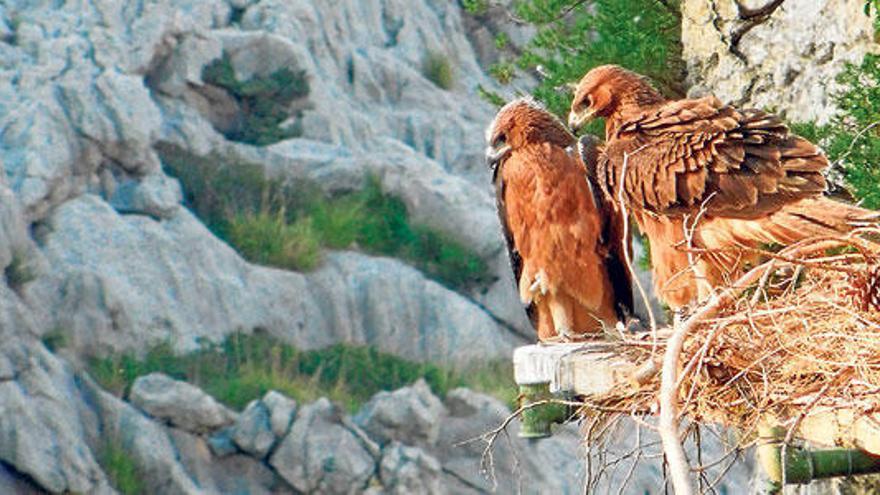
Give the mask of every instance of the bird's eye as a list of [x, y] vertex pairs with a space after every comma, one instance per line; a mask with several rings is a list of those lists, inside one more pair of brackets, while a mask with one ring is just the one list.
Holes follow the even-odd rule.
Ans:
[[492, 143], [492, 147], [497, 147], [501, 145], [506, 143], [506, 137], [504, 134], [499, 134], [494, 140]]

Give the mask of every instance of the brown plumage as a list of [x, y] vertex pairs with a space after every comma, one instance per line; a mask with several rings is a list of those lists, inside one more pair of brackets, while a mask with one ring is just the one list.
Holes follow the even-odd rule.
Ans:
[[[574, 337], [613, 325], [633, 309], [629, 275], [620, 259], [625, 240], [611, 238], [620, 233], [619, 222], [607, 216], [612, 214], [613, 206], [594, 196], [586, 177], [585, 167], [573, 149], [575, 138], [559, 120], [530, 100], [520, 98], [501, 109], [487, 132], [488, 143], [487, 158], [492, 169], [498, 209], [521, 299], [527, 307], [540, 340]], [[583, 151], [594, 166], [597, 152], [588, 142]]]
[[[579, 82], [572, 104], [568, 122], [574, 129], [595, 117], [606, 118], [605, 156], [596, 167], [600, 185], [613, 197], [617, 199], [622, 179], [623, 200], [650, 242], [655, 284], [662, 299], [674, 308], [708, 296], [708, 290], [738, 275], [746, 259], [735, 252], [738, 247], [774, 243], [786, 245], [808, 237], [849, 231], [853, 222], [869, 220], [876, 213], [823, 197], [826, 185], [823, 173], [830, 164], [820, 150], [807, 140], [790, 133], [779, 117], [759, 110], [739, 110], [712, 97], [668, 101], [641, 76], [614, 65], [594, 68]], [[711, 251], [696, 254], [692, 271], [685, 247], [685, 222], [694, 227], [692, 247]], [[697, 282], [695, 272], [708, 283]]]

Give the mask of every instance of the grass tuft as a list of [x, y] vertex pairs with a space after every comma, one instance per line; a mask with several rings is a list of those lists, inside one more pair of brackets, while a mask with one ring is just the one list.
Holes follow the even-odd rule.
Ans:
[[107, 476], [111, 485], [120, 493], [127, 495], [133, 495], [146, 493], [146, 485], [137, 465], [127, 450], [110, 439], [104, 441], [97, 454], [97, 461]]
[[255, 214], [249, 213], [237, 214], [228, 221], [227, 236], [231, 244], [247, 259], [260, 264], [295, 270], [309, 270], [315, 268], [321, 260], [320, 238], [313, 228], [311, 218], [306, 217], [288, 224], [283, 208], [275, 212], [263, 211]]
[[56, 328], [49, 332], [48, 332], [42, 336], [41, 341], [48, 350], [54, 352], [66, 347], [68, 343], [68, 338], [65, 332], [60, 328]]
[[125, 354], [90, 360], [89, 372], [102, 387], [123, 397], [137, 377], [154, 372], [163, 372], [175, 378], [195, 384], [224, 404], [240, 410], [249, 402], [273, 389], [302, 402], [309, 402], [325, 396], [354, 412], [378, 391], [397, 389], [424, 378], [435, 393], [442, 397], [453, 388], [463, 386], [494, 395], [512, 405], [516, 398], [516, 387], [512, 380], [512, 372], [509, 362], [494, 362], [457, 371], [428, 363], [416, 363], [366, 347], [338, 345], [318, 350], [302, 351], [263, 334], [246, 335], [237, 333], [220, 344], [206, 345], [200, 350], [184, 356], [176, 356], [168, 345], [156, 346], [141, 359]]
[[431, 51], [425, 54], [422, 65], [422, 74], [429, 80], [442, 89], [449, 90], [454, 86], [454, 72], [453, 67], [448, 57], [441, 52]]
[[400, 199], [385, 193], [376, 178], [369, 178], [363, 189], [330, 197], [324, 196], [317, 185], [305, 181], [289, 184], [268, 178], [259, 166], [251, 164], [219, 164], [214, 160], [192, 157], [175, 148], [159, 146], [159, 150], [167, 172], [181, 180], [185, 202], [214, 233], [234, 247], [251, 262], [297, 270], [308, 270], [317, 267], [321, 258], [321, 248], [356, 249], [372, 254], [396, 257], [407, 261], [431, 278], [456, 289], [485, 285], [490, 281], [488, 266], [482, 258], [445, 234], [410, 222], [406, 206]]

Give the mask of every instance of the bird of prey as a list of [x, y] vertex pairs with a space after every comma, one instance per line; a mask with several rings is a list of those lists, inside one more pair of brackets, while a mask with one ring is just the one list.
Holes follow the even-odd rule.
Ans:
[[649, 240], [655, 285], [659, 296], [673, 309], [710, 297], [712, 289], [737, 276], [754, 252], [745, 249], [771, 244], [787, 245], [809, 237], [850, 231], [855, 223], [875, 218], [877, 213], [823, 197], [826, 185], [823, 173], [830, 165], [820, 150], [810, 142], [790, 132], [779, 117], [757, 109], [739, 110], [712, 97], [667, 101], [644, 77], [612, 64], [590, 70], [577, 85], [569, 116], [569, 126], [575, 130], [595, 117], [605, 118], [605, 153], [597, 165], [598, 183], [613, 198], [620, 199]]
[[[575, 150], [575, 138], [560, 120], [530, 99], [518, 99], [503, 107], [487, 130], [487, 161], [495, 188], [498, 211], [519, 293], [541, 341], [573, 340], [606, 327], [613, 327], [632, 313], [632, 296], [630, 275], [623, 260], [623, 250], [629, 245], [621, 236], [620, 215], [614, 216], [614, 205], [601, 196], [599, 187], [591, 188], [585, 167]], [[585, 142], [580, 150], [594, 168], [598, 152], [594, 142]]]

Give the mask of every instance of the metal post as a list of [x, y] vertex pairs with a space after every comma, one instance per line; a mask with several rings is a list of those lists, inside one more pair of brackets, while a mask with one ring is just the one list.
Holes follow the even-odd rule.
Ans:
[[[564, 404], [554, 403], [548, 403], [524, 409], [521, 416], [521, 427], [518, 436], [522, 438], [543, 438], [551, 436], [551, 424], [564, 422], [571, 417], [571, 409]], [[521, 405], [526, 406], [544, 400], [550, 400], [554, 398], [549, 389], [549, 382], [530, 384], [523, 384], [519, 386]]]
[[769, 479], [768, 494], [780, 493], [784, 479], [785, 484], [807, 484], [818, 479], [876, 473], [880, 472], [880, 458], [858, 449], [843, 449], [811, 450], [789, 445], [785, 450], [785, 462], [782, 461], [782, 446], [787, 431], [782, 427], [760, 427], [759, 432], [759, 443], [757, 449], [758, 459]]

